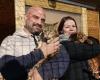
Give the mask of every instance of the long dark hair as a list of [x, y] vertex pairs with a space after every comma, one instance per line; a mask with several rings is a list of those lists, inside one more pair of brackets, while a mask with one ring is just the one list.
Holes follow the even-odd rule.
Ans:
[[64, 26], [65, 21], [68, 20], [73, 20], [75, 23], [77, 29], [77, 25], [75, 19], [69, 16], [65, 17], [62, 18], [58, 27], [58, 33], [61, 34], [62, 34], [62, 30]]

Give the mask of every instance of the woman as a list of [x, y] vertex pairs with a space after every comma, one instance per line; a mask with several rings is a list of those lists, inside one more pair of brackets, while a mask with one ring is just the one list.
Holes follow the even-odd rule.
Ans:
[[86, 36], [82, 34], [82, 37], [80, 33], [77, 39], [78, 31], [78, 30], [76, 22], [72, 17], [68, 16], [69, 17], [64, 17], [62, 18], [60, 23], [58, 27], [58, 32], [60, 35], [61, 40], [61, 44], [63, 44], [67, 50], [70, 56], [71, 61], [69, 67], [64, 75], [60, 80], [96, 80], [93, 76], [92, 78], [92, 74], [90, 74], [91, 72], [89, 70], [88, 60], [94, 57], [99, 54], [100, 50], [100, 45], [98, 44], [94, 44], [94, 40], [93, 42], [92, 39], [89, 41], [92, 41], [92, 45], [91, 43], [88, 43], [88, 37], [86, 37]]

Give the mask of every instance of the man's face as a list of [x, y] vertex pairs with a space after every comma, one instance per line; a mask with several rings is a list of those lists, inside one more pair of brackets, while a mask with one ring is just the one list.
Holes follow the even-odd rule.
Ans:
[[44, 9], [38, 8], [34, 8], [30, 10], [28, 14], [27, 12], [26, 19], [26, 25], [25, 26], [30, 33], [36, 32], [39, 33], [43, 30], [43, 26], [45, 21], [45, 14], [43, 10]]

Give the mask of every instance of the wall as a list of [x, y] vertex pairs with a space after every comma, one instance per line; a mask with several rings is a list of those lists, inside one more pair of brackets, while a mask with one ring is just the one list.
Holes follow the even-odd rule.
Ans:
[[25, 23], [24, 18], [25, 20], [25, 0], [15, 0], [15, 17], [16, 23], [15, 21], [16, 26], [16, 30], [18, 30], [23, 27]]
[[99, 18], [99, 12], [98, 11], [88, 10], [87, 11], [87, 16], [88, 30], [88, 34], [95, 37], [95, 38], [99, 39], [100, 37], [99, 32], [100, 34], [100, 27], [99, 23], [100, 25]]

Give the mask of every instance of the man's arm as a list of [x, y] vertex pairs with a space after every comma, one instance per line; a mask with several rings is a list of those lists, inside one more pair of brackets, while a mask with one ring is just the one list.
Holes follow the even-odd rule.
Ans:
[[81, 43], [77, 43], [69, 41], [63, 41], [65, 42], [60, 43], [64, 45], [70, 56], [71, 60], [86, 60], [94, 57], [99, 54], [100, 54], [100, 44], [93, 44], [93, 45]]
[[[9, 61], [14, 59], [20, 61], [18, 62], [26, 68], [26, 69], [30, 69], [32, 67], [40, 60], [47, 57], [48, 55], [53, 54], [58, 50], [60, 45], [59, 46], [59, 42], [58, 39], [55, 39], [55, 42], [49, 44], [43, 43], [42, 43], [40, 48], [39, 49], [35, 49], [35, 50], [26, 55], [24, 55], [17, 57], [9, 55], [5, 55], [0, 58], [0, 70], [2, 66]], [[2, 54], [1, 52], [0, 54]]]
[[24, 55], [17, 57], [9, 55], [5, 55], [0, 58], [0, 70], [4, 65], [4, 64], [12, 60], [16, 60], [22, 65], [26, 68], [28, 69], [34, 66], [37, 62], [43, 58], [44, 58], [44, 56], [41, 50], [40, 49], [36, 49], [38, 50], [35, 50], [26, 55]]

